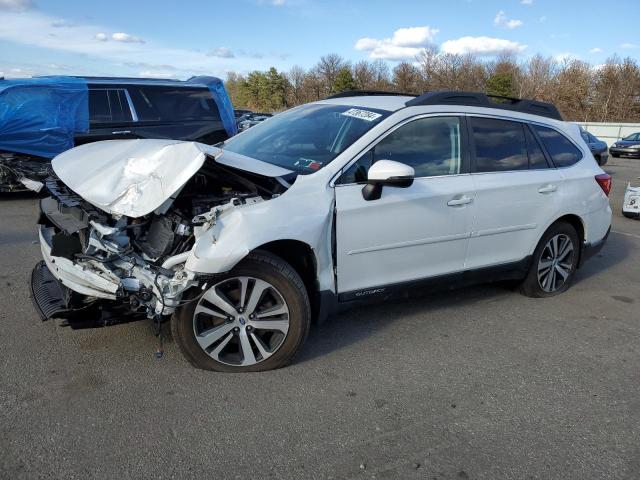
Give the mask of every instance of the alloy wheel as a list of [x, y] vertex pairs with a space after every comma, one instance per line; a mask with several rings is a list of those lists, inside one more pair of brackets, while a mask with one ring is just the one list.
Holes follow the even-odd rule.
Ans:
[[289, 329], [289, 309], [283, 296], [275, 286], [263, 280], [247, 276], [239, 276], [226, 279], [209, 288], [199, 300], [193, 315], [193, 327], [196, 340], [205, 353], [217, 361], [228, 365], [239, 366], [249, 366], [264, 361], [275, 353], [283, 344]]
[[551, 293], [555, 292], [562, 288], [567, 281], [573, 269], [574, 255], [574, 248], [573, 243], [570, 237], [564, 234], [557, 234], [548, 241], [542, 251], [537, 268], [537, 276], [540, 287], [546, 292]]

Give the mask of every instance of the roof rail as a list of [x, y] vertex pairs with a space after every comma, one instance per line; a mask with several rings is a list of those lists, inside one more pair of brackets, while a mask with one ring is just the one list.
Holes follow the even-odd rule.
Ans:
[[407, 96], [416, 97], [416, 94], [383, 91], [365, 90], [350, 90], [348, 91], [340, 92], [330, 96], [329, 96], [324, 99], [329, 99], [350, 97], [365, 96]]
[[[558, 110], [553, 104], [527, 99], [522, 99], [492, 95], [488, 95], [484, 93], [478, 92], [440, 91], [426, 93], [406, 102], [405, 106], [442, 105], [455, 105], [474, 106], [507, 110], [547, 117], [558, 120], [564, 120]], [[496, 99], [499, 101], [492, 101]]]

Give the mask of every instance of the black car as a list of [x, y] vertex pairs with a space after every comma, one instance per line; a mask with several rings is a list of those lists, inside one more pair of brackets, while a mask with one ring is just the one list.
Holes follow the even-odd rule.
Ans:
[[[24, 190], [24, 179], [41, 180], [49, 174], [49, 159], [71, 147], [101, 140], [146, 138], [186, 140], [215, 145], [238, 132], [231, 103], [220, 80], [213, 77], [195, 77], [187, 81], [134, 78], [78, 77], [58, 77], [54, 78], [42, 77], [33, 79], [23, 79], [24, 86], [18, 81], [0, 81], [0, 94], [5, 83], [18, 92], [0, 100], [16, 105], [11, 114], [0, 118], [0, 191]], [[64, 91], [78, 82], [84, 88], [83, 95]], [[85, 104], [71, 112], [64, 104], [75, 102]], [[68, 127], [74, 121], [73, 116], [82, 117], [76, 123], [84, 123], [84, 128]], [[25, 99], [21, 105], [16, 100], [19, 96]], [[64, 113], [46, 113], [59, 109]], [[47, 87], [50, 93], [46, 101], [41, 100], [47, 96]], [[11, 133], [3, 135], [3, 129]]]
[[606, 164], [608, 160], [608, 148], [606, 142], [600, 140], [592, 134], [585, 130], [581, 130], [581, 134], [584, 140], [589, 147], [592, 154], [599, 165], [601, 166]]
[[614, 157], [627, 157], [640, 158], [640, 132], [629, 135], [614, 143], [609, 149], [609, 153]]

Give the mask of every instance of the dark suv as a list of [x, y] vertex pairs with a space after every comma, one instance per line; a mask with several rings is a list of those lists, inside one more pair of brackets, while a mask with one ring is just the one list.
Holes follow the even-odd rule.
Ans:
[[[185, 140], [213, 144], [223, 141], [237, 132], [233, 109], [221, 81], [213, 77], [195, 77], [187, 81], [159, 79], [89, 77], [56, 77], [47, 82], [47, 78], [24, 79], [22, 85], [17, 81], [0, 81], [0, 98], [4, 103], [3, 83], [12, 83], [8, 103], [16, 108], [0, 119], [0, 191], [24, 190], [24, 178], [39, 180], [47, 176], [49, 159], [70, 147], [102, 140], [148, 138]], [[65, 81], [79, 86], [78, 90], [69, 95]], [[65, 104], [77, 102], [76, 110], [70, 111]], [[81, 124], [65, 128], [64, 122]], [[66, 134], [68, 138], [66, 142], [59, 139]], [[76, 116], [78, 120], [67, 118]], [[64, 118], [53, 118], [57, 115]]]

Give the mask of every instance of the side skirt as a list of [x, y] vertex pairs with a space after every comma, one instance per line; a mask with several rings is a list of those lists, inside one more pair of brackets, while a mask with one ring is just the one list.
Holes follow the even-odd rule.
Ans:
[[499, 281], [524, 279], [531, 265], [532, 256], [528, 256], [519, 261], [488, 267], [411, 281], [368, 288], [363, 290], [346, 292], [338, 294], [338, 303], [356, 303], [383, 298], [392, 298], [411, 290], [425, 290], [438, 291], [454, 289], [466, 286]]

